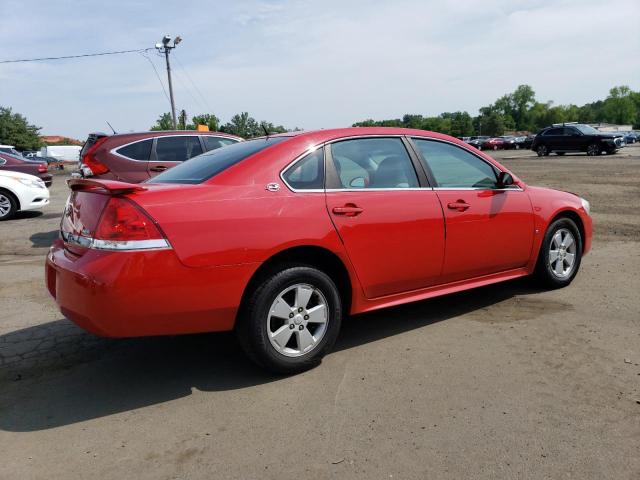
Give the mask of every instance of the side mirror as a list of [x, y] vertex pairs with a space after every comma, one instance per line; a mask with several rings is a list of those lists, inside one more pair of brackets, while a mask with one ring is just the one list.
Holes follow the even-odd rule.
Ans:
[[512, 176], [511, 174], [507, 172], [501, 171], [498, 175], [497, 184], [498, 188], [502, 188], [507, 187], [511, 185], [513, 185], [514, 181]]

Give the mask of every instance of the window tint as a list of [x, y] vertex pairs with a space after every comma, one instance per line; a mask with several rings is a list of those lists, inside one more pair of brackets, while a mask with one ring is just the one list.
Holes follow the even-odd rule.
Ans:
[[118, 149], [115, 151], [119, 154], [126, 157], [137, 160], [149, 160], [153, 139], [148, 139], [142, 141], [136, 142]]
[[409, 156], [400, 138], [363, 138], [338, 142], [331, 145], [332, 158], [340, 181], [340, 188], [415, 188], [419, 186], [418, 179]]
[[157, 138], [156, 151], [157, 161], [184, 161], [201, 154], [202, 150], [198, 136], [174, 136], [172, 137], [161, 137]]
[[553, 128], [548, 130], [547, 130], [544, 135], [546, 136], [549, 135], [562, 135], [563, 131], [563, 129], [561, 128]]
[[474, 155], [459, 147], [442, 142], [419, 139], [414, 139], [416, 145], [422, 154], [436, 181], [438, 187], [445, 188], [495, 188], [497, 183], [497, 173], [494, 167]]
[[312, 189], [324, 189], [324, 149], [322, 147], [310, 153], [290, 167], [283, 174], [284, 179], [290, 187], [297, 190]]
[[205, 149], [208, 151], [223, 147], [224, 146], [230, 145], [238, 142], [229, 138], [210, 136], [202, 136], [205, 145]]
[[168, 170], [147, 181], [150, 183], [175, 183], [198, 184], [212, 177], [233, 165], [273, 145], [288, 139], [288, 137], [270, 137], [236, 143], [227, 147], [214, 150], [205, 153], [195, 158]]

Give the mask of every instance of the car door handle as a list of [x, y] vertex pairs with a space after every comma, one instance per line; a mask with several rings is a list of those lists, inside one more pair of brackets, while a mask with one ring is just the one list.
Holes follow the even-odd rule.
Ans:
[[156, 172], [162, 172], [168, 169], [168, 168], [169, 167], [160, 165], [161, 166], [158, 166], [150, 167], [150, 170]]
[[454, 210], [458, 210], [456, 211], [462, 212], [470, 208], [470, 205], [468, 204], [463, 200], [460, 199], [455, 202], [448, 203], [448, 208]]
[[363, 212], [363, 209], [359, 207], [354, 204], [347, 204], [340, 207], [333, 207], [332, 212], [336, 215], [342, 215], [351, 217], [356, 216]]

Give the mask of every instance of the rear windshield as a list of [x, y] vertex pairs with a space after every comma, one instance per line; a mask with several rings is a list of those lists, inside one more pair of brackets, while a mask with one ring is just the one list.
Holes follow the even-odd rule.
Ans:
[[287, 139], [289, 137], [271, 137], [245, 141], [207, 152], [191, 159], [150, 179], [147, 183], [164, 183], [197, 184], [201, 183], [250, 156]]

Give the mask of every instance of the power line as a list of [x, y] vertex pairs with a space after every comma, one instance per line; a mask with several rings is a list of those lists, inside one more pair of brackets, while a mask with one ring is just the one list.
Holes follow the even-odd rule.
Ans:
[[142, 56], [148, 60], [152, 67], [160, 84], [161, 84], [162, 89], [166, 98], [170, 101], [169, 95], [168, 95], [163, 82], [157, 70], [155, 65], [151, 59], [143, 52], [140, 52], [141, 56]]
[[95, 53], [78, 55], [74, 55], [57, 57], [49, 57], [26, 59], [0, 60], [0, 64], [13, 63], [19, 63], [40, 61], [55, 60], [78, 58], [100, 56], [120, 54], [129, 53], [140, 52], [144, 52], [149, 50], [153, 50], [153, 48], [147, 48], [145, 49], [127, 50]]
[[210, 113], [213, 113], [213, 110], [199, 89], [196, 84], [192, 79], [188, 72], [185, 68], [182, 63], [179, 59], [174, 52], [174, 57], [178, 63], [181, 69], [190, 82], [191, 83], [198, 94], [203, 101], [205, 105], [209, 110]]

